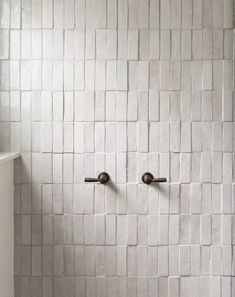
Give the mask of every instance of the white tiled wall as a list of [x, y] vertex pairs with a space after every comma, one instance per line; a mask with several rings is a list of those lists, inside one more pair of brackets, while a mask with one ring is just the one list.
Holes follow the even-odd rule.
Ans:
[[[0, 0], [0, 150], [22, 151], [22, 160], [16, 163], [15, 218], [15, 297], [228, 297], [235, 297], [235, 253], [234, 150], [234, 123], [235, 117], [233, 63], [234, 48], [233, 13], [233, 0]], [[168, 178], [168, 183], [158, 186], [147, 186], [141, 182], [141, 176], [147, 169], [157, 176]], [[84, 176], [94, 177], [104, 169], [111, 175], [111, 185], [84, 184]]]

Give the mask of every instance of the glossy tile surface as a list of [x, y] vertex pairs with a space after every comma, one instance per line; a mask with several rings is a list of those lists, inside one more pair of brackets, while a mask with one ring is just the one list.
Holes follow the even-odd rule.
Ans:
[[[123, 297], [205, 297], [231, 297], [235, 295], [234, 236], [234, 78], [234, 22], [233, 0], [23, 0], [2, 0], [0, 4], [0, 151], [21, 151], [22, 159], [16, 161], [15, 190], [15, 297], [88, 297], [92, 296]], [[113, 185], [84, 184], [84, 176], [93, 177], [105, 170], [111, 175]], [[141, 175], [148, 170], [158, 177], [167, 177], [168, 183], [150, 187], [142, 183]]]

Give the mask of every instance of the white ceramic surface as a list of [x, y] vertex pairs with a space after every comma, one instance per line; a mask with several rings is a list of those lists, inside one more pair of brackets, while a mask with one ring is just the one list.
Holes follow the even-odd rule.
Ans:
[[0, 236], [0, 297], [14, 297], [14, 263], [13, 259], [14, 253], [14, 161], [12, 161], [20, 155], [16, 153], [0, 153]]

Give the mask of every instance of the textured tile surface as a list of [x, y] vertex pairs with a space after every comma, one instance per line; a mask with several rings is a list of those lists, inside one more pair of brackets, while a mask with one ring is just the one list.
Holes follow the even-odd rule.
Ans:
[[[234, 110], [234, 1], [229, 0], [8, 0], [1, 0], [0, 8], [0, 150], [21, 151], [22, 157], [15, 165], [15, 297], [156, 297], [230, 297], [235, 296], [234, 173]], [[84, 176], [95, 176], [104, 169], [110, 173], [113, 185], [84, 184]], [[140, 177], [147, 170], [158, 176], [167, 177], [169, 182], [158, 186], [145, 186]]]

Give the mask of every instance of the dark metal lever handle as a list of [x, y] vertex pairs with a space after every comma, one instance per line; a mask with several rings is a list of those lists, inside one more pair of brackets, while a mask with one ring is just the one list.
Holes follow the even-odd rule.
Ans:
[[99, 182], [99, 179], [97, 178], [93, 178], [85, 177], [85, 182]]
[[101, 172], [98, 176], [99, 177], [95, 178], [85, 177], [85, 180], [83, 181], [88, 182], [101, 182], [99, 183], [103, 184], [107, 183], [110, 179], [110, 178], [109, 174], [105, 172]]
[[167, 182], [167, 179], [165, 178], [153, 178], [152, 182], [157, 182], [161, 183], [162, 182]]
[[156, 178], [149, 172], [145, 172], [142, 177], [142, 180], [144, 183], [149, 185], [150, 184], [153, 182], [161, 183], [162, 182], [167, 182], [167, 178]]

